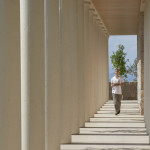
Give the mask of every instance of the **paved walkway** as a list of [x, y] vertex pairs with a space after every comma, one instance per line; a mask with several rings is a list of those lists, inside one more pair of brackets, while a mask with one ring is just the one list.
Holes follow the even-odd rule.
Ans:
[[94, 118], [90, 118], [90, 122], [85, 122], [85, 127], [79, 129], [79, 134], [75, 135], [71, 135], [71, 143], [69, 144], [62, 144], [61, 146], [61, 150], [150, 150], [149, 140], [149, 136], [147, 135], [144, 121], [144, 117], [140, 115], [138, 104], [136, 100], [128, 101], [123, 100], [125, 101], [122, 101], [121, 109], [121, 113], [120, 114], [116, 116], [115, 113], [114, 108], [113, 101], [109, 101], [101, 108], [100, 109], [95, 115], [94, 113]]

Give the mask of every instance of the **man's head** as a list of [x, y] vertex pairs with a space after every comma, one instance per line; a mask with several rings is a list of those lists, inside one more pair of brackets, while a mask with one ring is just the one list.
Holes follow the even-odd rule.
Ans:
[[115, 70], [115, 75], [118, 76], [119, 76], [119, 69], [117, 67]]

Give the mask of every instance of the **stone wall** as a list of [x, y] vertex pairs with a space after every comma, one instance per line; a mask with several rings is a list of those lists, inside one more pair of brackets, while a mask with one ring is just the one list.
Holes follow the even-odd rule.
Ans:
[[[124, 100], [137, 100], [137, 82], [124, 82], [124, 86], [122, 87], [123, 99]], [[111, 85], [109, 81], [109, 99], [112, 99], [112, 89], [110, 85]]]

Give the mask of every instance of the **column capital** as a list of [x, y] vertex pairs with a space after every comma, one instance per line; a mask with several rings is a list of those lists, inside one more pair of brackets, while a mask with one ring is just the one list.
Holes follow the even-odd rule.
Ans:
[[94, 8], [90, 8], [89, 11], [95, 12], [95, 9]]
[[92, 14], [95, 16], [93, 17], [98, 17], [98, 15], [96, 14]]
[[84, 4], [88, 4], [91, 5], [91, 1], [87, 0], [84, 0]]

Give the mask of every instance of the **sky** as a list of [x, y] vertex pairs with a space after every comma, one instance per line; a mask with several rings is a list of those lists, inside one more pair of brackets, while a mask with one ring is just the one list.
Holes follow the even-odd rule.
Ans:
[[[118, 45], [120, 44], [124, 45], [125, 49], [124, 48], [124, 52], [128, 53], [127, 54], [126, 58], [129, 59], [128, 65], [129, 64], [133, 64], [134, 60], [137, 56], [137, 35], [120, 35], [122, 36], [118, 35], [120, 36], [114, 35], [116, 36], [110, 36], [109, 39], [108, 47], [109, 49], [109, 78], [111, 78], [114, 73], [114, 69], [113, 71], [112, 66], [110, 59], [110, 55], [111, 57], [113, 50], [114, 52], [118, 50]], [[130, 76], [126, 79], [129, 81], [131, 81], [135, 78], [134, 77], [129, 75]]]

